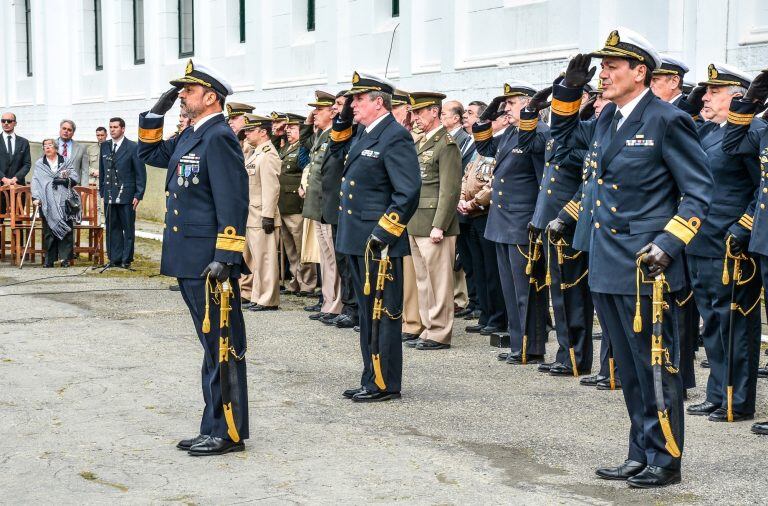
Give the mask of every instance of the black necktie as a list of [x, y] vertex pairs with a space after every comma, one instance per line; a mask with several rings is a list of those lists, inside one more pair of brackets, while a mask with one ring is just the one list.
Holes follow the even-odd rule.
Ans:
[[115, 142], [112, 142], [112, 145], [111, 154], [114, 155], [116, 151], [117, 146]]
[[9, 135], [7, 135], [7, 148], [8, 156], [11, 157], [13, 153], [12, 154], [12, 149], [11, 136]]
[[613, 139], [614, 138], [618, 128], [618, 124], [620, 120], [621, 120], [623, 116], [619, 110], [617, 110], [612, 120], [611, 127], [611, 139]]

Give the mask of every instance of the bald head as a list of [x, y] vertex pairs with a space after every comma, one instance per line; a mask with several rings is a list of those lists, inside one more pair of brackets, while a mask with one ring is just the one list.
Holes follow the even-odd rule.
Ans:
[[443, 102], [441, 113], [441, 123], [448, 131], [452, 131], [457, 128], [461, 127], [464, 110], [463, 106], [460, 102], [453, 100]]

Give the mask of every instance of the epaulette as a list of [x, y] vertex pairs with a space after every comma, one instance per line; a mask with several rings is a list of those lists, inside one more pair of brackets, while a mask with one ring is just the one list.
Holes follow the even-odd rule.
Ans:
[[268, 145], [264, 146], [262, 150], [264, 153], [269, 152], [271, 148], [269, 147], [271, 146]]
[[450, 133], [446, 133], [446, 140], [447, 144], [456, 144], [455, 140], [451, 134]]

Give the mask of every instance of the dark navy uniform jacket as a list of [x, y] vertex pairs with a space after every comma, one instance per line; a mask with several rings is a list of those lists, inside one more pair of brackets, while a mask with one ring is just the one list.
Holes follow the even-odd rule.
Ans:
[[167, 168], [166, 185], [166, 213], [161, 264], [161, 274], [181, 278], [198, 278], [209, 263], [215, 261], [232, 265], [232, 277], [238, 277], [241, 271], [242, 254], [245, 244], [245, 234], [248, 211], [248, 178], [240, 145], [221, 114], [208, 119], [195, 131], [191, 125], [179, 135], [163, 142], [162, 137], [163, 117], [147, 117], [147, 112], [139, 116], [139, 156], [146, 164]]
[[[766, 208], [768, 204], [768, 138], [765, 121], [753, 119], [758, 105], [735, 99], [732, 100], [727, 123], [723, 137], [722, 146], [723, 151], [731, 155], [742, 155], [754, 157], [760, 163], [760, 176], [759, 187], [742, 217], [737, 222], [738, 226], [751, 231], [751, 238], [749, 244], [749, 251], [768, 257], [768, 212]], [[736, 226], [731, 229], [736, 230]]]
[[115, 155], [116, 180], [113, 180], [112, 174], [108, 171], [111, 164], [113, 140], [103, 142], [100, 147], [99, 172], [99, 192], [101, 197], [114, 204], [132, 204], [134, 197], [142, 201], [146, 186], [146, 167], [139, 157], [137, 143], [126, 138], [125, 137]]
[[[760, 170], [758, 158], [753, 153], [748, 155], [742, 154], [729, 155], [723, 151], [722, 146], [725, 128], [716, 123], [706, 122], [701, 125], [699, 131], [702, 147], [708, 155], [710, 168], [714, 181], [714, 187], [708, 215], [699, 232], [686, 248], [688, 254], [712, 258], [725, 258], [725, 239], [729, 232], [736, 236], [742, 244], [748, 245], [752, 223], [751, 214], [743, 217], [753, 199], [760, 182]], [[759, 129], [764, 122], [753, 119], [754, 129]]]
[[492, 183], [491, 203], [484, 238], [497, 243], [525, 245], [529, 243], [527, 227], [533, 216], [544, 166], [544, 157], [548, 136], [549, 127], [542, 123], [535, 124], [535, 132], [524, 153], [519, 147], [519, 128], [510, 127], [502, 136], [493, 137], [490, 123], [476, 124], [472, 126], [477, 152], [483, 156], [494, 157], [496, 161]]
[[343, 148], [347, 153], [340, 191], [340, 199], [336, 250], [340, 253], [364, 257], [367, 239], [371, 233], [389, 246], [388, 256], [401, 257], [409, 254], [408, 236], [405, 227], [417, 208], [421, 183], [419, 163], [411, 134], [388, 113], [368, 134], [360, 124], [354, 137], [352, 123], [334, 120], [330, 149], [333, 153]]
[[[631, 295], [636, 293], [636, 252], [652, 241], [675, 260], [696, 234], [707, 215], [713, 184], [706, 155], [701, 147], [694, 124], [689, 116], [671, 104], [661, 101], [648, 90], [611, 140], [610, 126], [617, 108], [613, 103], [606, 106], [597, 120], [579, 121], [578, 114], [582, 91], [555, 84], [553, 92], [552, 134], [555, 139], [567, 147], [588, 150], [595, 164], [596, 178], [592, 208], [589, 278], [590, 290], [600, 293]], [[673, 261], [665, 272], [672, 292], [683, 288], [685, 281], [683, 262]], [[652, 286], [646, 284], [641, 287], [642, 293], [649, 294]]]

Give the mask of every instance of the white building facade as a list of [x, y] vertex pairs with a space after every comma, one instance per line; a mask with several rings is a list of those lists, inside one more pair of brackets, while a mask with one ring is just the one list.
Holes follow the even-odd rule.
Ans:
[[141, 0], [0, 0], [0, 110], [17, 113], [19, 134], [36, 141], [57, 133], [59, 120], [66, 117], [78, 122], [77, 139], [94, 140], [94, 129], [116, 115], [127, 120], [129, 136], [135, 138], [138, 113], [149, 108], [173, 78], [181, 75], [189, 57], [214, 66], [230, 79], [236, 92], [231, 100], [250, 103], [262, 114], [274, 111], [305, 113], [315, 88], [335, 92], [348, 86], [353, 69], [385, 74], [391, 40], [393, 47], [387, 73], [401, 88], [411, 91], [438, 90], [462, 102], [478, 99], [488, 101], [500, 92], [503, 82], [520, 78], [541, 87], [551, 81], [574, 53], [600, 48], [610, 30], [622, 24], [644, 34], [657, 48], [687, 62], [692, 69], [686, 80], [694, 82], [705, 77], [707, 64], [713, 61], [730, 63], [753, 74], [768, 66], [768, 0]]

